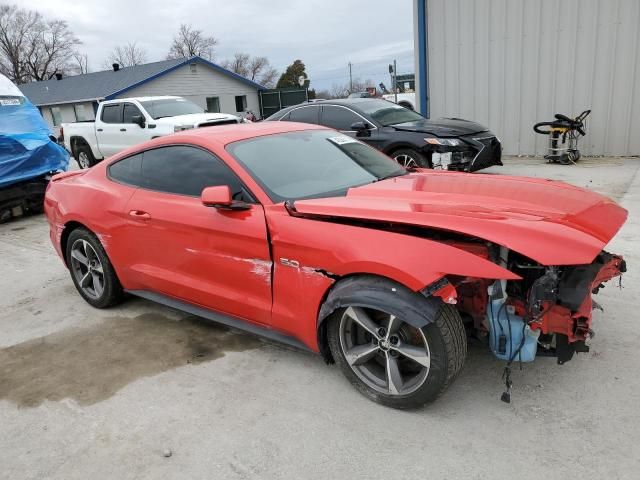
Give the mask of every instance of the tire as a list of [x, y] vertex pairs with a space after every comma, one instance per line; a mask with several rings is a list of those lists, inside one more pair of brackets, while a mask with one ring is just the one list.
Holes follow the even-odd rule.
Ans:
[[107, 308], [121, 302], [124, 296], [122, 287], [101, 243], [93, 233], [84, 228], [77, 228], [70, 233], [67, 242], [65, 256], [74, 285], [86, 302], [97, 308]]
[[413, 111], [414, 109], [412, 105], [408, 103], [404, 102], [400, 102], [399, 105], [409, 110]]
[[88, 145], [84, 144], [80, 144], [75, 147], [74, 157], [80, 169], [86, 169], [91, 167], [98, 163], [93, 155], [91, 149]]
[[[327, 319], [327, 342], [332, 356], [352, 385], [367, 398], [383, 405], [399, 409], [418, 408], [438, 398], [454, 380], [463, 367], [467, 350], [466, 332], [461, 317], [455, 308], [433, 298], [427, 298], [387, 279], [366, 276], [343, 280], [345, 284], [336, 286], [327, 301], [340, 305]], [[363, 324], [380, 328], [377, 339], [364, 328]], [[396, 370], [399, 376], [388, 374]], [[367, 318], [373, 322], [369, 325]]]
[[390, 156], [398, 163], [406, 168], [431, 168], [430, 164], [425, 155], [418, 151], [413, 149], [407, 148], [403, 148], [393, 152]]

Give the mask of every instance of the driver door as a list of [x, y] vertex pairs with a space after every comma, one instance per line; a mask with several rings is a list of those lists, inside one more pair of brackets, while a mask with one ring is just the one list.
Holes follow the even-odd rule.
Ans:
[[[139, 185], [126, 207], [127, 223], [118, 236], [128, 246], [124, 262], [130, 274], [142, 289], [159, 293], [230, 315], [262, 324], [269, 324], [271, 316], [271, 263], [264, 208], [252, 199], [237, 177], [222, 161], [206, 150], [190, 146], [168, 146], [145, 151], [142, 156]], [[201, 204], [200, 193], [204, 187], [229, 184], [235, 199], [243, 199], [251, 203], [249, 209], [240, 211], [222, 210]]]
[[150, 139], [149, 131], [146, 126], [142, 127], [133, 121], [134, 117], [137, 116], [145, 117], [138, 107], [132, 103], [124, 103], [123, 110], [123, 122], [120, 128], [122, 134], [120, 138], [121, 150], [130, 146], [136, 145]]

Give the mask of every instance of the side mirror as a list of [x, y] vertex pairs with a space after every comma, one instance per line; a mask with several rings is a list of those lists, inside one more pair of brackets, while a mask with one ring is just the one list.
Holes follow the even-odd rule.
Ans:
[[357, 132], [357, 136], [369, 136], [370, 134], [370, 130], [371, 126], [367, 123], [363, 121], [359, 121], [352, 124], [351, 123], [350, 129]]
[[241, 201], [234, 201], [232, 197], [231, 190], [228, 185], [223, 185], [221, 186], [213, 186], [204, 188], [201, 194], [201, 201], [204, 206], [230, 210], [246, 210], [250, 208], [249, 204]]
[[132, 123], [139, 125], [141, 128], [145, 128], [146, 121], [143, 115], [135, 115], [131, 117], [132, 121]]

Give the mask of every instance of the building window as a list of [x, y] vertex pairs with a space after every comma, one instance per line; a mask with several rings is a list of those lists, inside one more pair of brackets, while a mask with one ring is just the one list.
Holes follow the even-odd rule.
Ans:
[[85, 106], [83, 105], [74, 105], [75, 121], [77, 122], [81, 122], [89, 120], [89, 119], [85, 110]]
[[214, 113], [218, 113], [220, 112], [220, 108], [219, 97], [206, 97], [207, 112]]
[[190, 72], [193, 73], [197, 73], [197, 64], [195, 63], [191, 63], [190, 66]]
[[61, 111], [59, 107], [52, 107], [51, 106], [50, 111], [53, 121], [53, 125], [56, 126], [60, 126], [62, 122], [61, 115]]
[[236, 112], [244, 112], [247, 108], [247, 102], [246, 95], [243, 95], [239, 96], [235, 96], [236, 110]]

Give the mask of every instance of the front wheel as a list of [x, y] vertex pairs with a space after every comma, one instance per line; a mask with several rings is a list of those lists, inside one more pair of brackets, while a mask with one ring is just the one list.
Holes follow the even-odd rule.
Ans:
[[429, 163], [424, 154], [421, 153], [413, 149], [407, 149], [401, 149], [394, 152], [391, 155], [394, 160], [402, 166], [406, 168], [430, 168]]
[[[461, 369], [466, 356], [466, 335], [461, 318], [455, 308], [438, 301], [423, 310], [420, 305], [431, 301], [399, 286], [376, 288], [376, 296], [372, 297], [366, 286], [361, 292], [361, 300], [349, 299], [353, 303], [334, 312], [327, 329], [329, 347], [334, 358], [352, 384], [365, 396], [379, 403], [395, 408], [403, 409], [419, 407], [436, 399], [455, 378]], [[423, 327], [415, 327], [419, 316], [423, 317]]]

